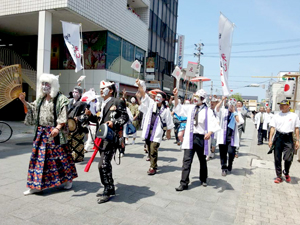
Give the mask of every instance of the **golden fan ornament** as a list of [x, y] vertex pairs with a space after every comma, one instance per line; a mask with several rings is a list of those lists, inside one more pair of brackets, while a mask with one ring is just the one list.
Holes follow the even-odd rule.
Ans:
[[18, 65], [13, 65], [5, 67], [1, 69], [0, 70], [0, 109], [11, 102], [15, 99], [19, 97], [19, 95], [22, 91], [22, 81], [21, 70], [21, 66], [17, 64]]

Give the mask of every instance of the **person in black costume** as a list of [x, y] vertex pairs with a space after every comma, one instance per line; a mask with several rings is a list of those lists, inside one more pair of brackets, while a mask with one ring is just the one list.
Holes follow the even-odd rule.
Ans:
[[[129, 120], [126, 110], [126, 106], [125, 102], [113, 97], [116, 90], [113, 82], [100, 81], [100, 93], [103, 100], [101, 105], [100, 112], [93, 116], [87, 108], [85, 114], [89, 116], [89, 120], [94, 123], [98, 122], [98, 125], [103, 125], [101, 124], [107, 123], [108, 127], [114, 131], [118, 137], [118, 141], [122, 138], [123, 130], [123, 125]], [[115, 152], [115, 150], [119, 147], [119, 143], [111, 142], [107, 140], [102, 140], [100, 146], [99, 152], [101, 157], [98, 166], [101, 182], [105, 188], [102, 194], [98, 193], [96, 197], [99, 197], [97, 201], [100, 204], [109, 201], [111, 195], [115, 195], [115, 190], [114, 181], [112, 175], [112, 168], [111, 161]]]

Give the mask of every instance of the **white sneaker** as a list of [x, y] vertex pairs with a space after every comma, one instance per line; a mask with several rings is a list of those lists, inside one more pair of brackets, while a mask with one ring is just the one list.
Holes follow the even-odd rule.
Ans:
[[135, 145], [135, 140], [133, 140], [132, 143], [132, 145]]
[[22, 193], [25, 195], [25, 196], [36, 193], [40, 192], [42, 190], [33, 189], [29, 189], [26, 191]]
[[213, 152], [211, 152], [210, 157], [210, 158], [214, 158], [215, 157], [215, 153]]
[[125, 140], [125, 144], [127, 145], [128, 144], [128, 140]]
[[123, 158], [124, 154], [122, 153], [120, 153], [120, 157]]
[[72, 188], [72, 182], [67, 181], [67, 182], [64, 183], [64, 189], [68, 190]]
[[210, 156], [209, 155], [206, 157], [206, 161], [209, 161], [210, 160]]

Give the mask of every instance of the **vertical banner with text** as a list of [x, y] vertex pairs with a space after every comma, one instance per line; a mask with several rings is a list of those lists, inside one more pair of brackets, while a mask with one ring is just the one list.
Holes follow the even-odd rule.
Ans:
[[184, 52], [184, 42], [185, 36], [183, 35], [179, 35], [178, 38], [177, 53], [177, 66], [181, 69], [183, 68], [183, 64]]
[[80, 24], [75, 24], [63, 21], [60, 22], [62, 22], [63, 34], [65, 43], [76, 66], [75, 71], [76, 73], [81, 70], [83, 69], [83, 67], [81, 63], [82, 51], [81, 41], [80, 34]]
[[220, 64], [220, 75], [223, 93], [224, 96], [229, 96], [230, 92], [228, 82], [228, 75], [230, 59], [231, 51], [232, 36], [234, 25], [235, 24], [231, 23], [221, 12], [219, 20], [219, 44]]

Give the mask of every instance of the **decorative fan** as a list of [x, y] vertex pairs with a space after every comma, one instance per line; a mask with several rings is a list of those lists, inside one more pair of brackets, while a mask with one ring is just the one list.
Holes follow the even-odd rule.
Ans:
[[19, 97], [19, 95], [22, 91], [22, 81], [21, 70], [21, 66], [17, 64], [18, 65], [13, 65], [5, 67], [1, 69], [0, 70], [0, 109], [4, 107], [6, 105], [11, 102], [15, 99]]

